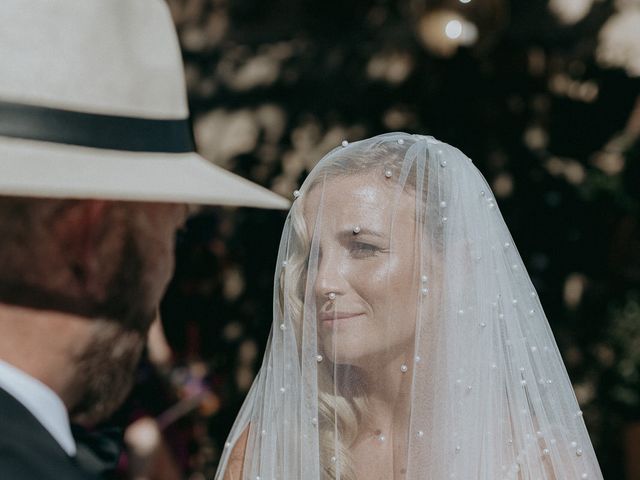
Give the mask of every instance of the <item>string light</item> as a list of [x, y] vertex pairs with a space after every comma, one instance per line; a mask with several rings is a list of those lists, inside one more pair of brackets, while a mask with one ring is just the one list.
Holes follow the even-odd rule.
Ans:
[[455, 19], [456, 20], [451, 20], [446, 24], [445, 29], [445, 34], [451, 39], [458, 39], [462, 34], [462, 28], [463, 30], [462, 24], [459, 20]]

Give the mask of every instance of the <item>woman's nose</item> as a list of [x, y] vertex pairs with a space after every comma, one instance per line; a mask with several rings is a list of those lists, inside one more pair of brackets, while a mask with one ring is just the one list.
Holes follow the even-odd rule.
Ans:
[[325, 252], [318, 259], [318, 267], [315, 285], [315, 291], [319, 301], [323, 302], [329, 299], [334, 300], [337, 296], [344, 295], [346, 282], [342, 274], [339, 258], [336, 252]]

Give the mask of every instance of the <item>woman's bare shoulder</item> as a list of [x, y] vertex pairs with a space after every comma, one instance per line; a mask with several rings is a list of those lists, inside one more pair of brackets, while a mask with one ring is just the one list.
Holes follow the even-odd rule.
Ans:
[[242, 479], [243, 467], [247, 444], [249, 429], [248, 425], [235, 443], [230, 454], [224, 474], [223, 480], [238, 480]]

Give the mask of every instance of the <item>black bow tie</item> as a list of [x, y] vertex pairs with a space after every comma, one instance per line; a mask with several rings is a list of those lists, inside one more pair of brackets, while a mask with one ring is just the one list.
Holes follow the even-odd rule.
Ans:
[[72, 425], [72, 433], [76, 442], [77, 450], [75, 460], [80, 468], [86, 472], [101, 477], [115, 470], [117, 466], [122, 448], [123, 430], [115, 427], [96, 430], [87, 430], [86, 428], [76, 425]]

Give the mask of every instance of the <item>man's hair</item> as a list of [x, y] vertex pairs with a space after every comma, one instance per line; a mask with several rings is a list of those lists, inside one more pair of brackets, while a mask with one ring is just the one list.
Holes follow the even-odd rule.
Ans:
[[112, 202], [96, 235], [92, 252], [100, 268], [93, 269], [88, 279], [87, 271], [83, 266], [88, 259], [79, 258], [77, 249], [65, 242], [59, 226], [63, 214], [83, 200], [66, 200], [0, 197], [0, 302], [15, 305], [44, 310], [54, 310], [92, 318], [114, 319], [134, 329], [145, 328], [155, 313], [147, 300], [144, 290], [144, 250], [136, 236], [141, 211], [136, 204], [124, 202]]

